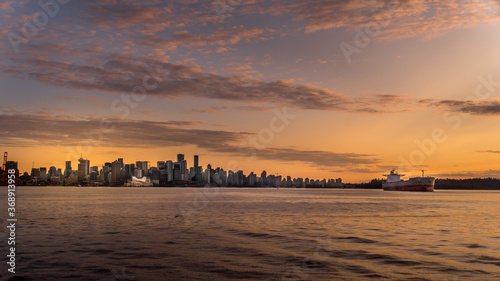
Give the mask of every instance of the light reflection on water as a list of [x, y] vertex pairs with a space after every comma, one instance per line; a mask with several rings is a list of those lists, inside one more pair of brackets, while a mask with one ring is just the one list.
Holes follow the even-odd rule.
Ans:
[[[385, 192], [381, 190], [239, 189], [233, 188], [215, 189], [76, 187], [18, 187], [17, 198], [18, 207], [17, 254], [19, 260], [16, 266], [17, 275], [32, 280], [215, 280], [238, 279], [293, 280], [369, 280], [378, 278], [388, 280], [500, 280], [500, 203], [500, 191], [437, 191], [432, 193]], [[6, 265], [1, 264], [1, 279], [8, 277]], [[6, 209], [6, 202], [1, 202], [1, 207]], [[7, 252], [6, 245], [2, 245], [3, 252]]]

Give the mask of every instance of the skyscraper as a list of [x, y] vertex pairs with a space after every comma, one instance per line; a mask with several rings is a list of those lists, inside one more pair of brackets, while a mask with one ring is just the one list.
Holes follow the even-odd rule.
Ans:
[[121, 179], [120, 181], [121, 171], [121, 164], [119, 160], [112, 162], [111, 173], [111, 185], [118, 185], [122, 184]]
[[79, 167], [79, 173], [80, 171], [80, 164], [84, 165], [82, 166], [84, 170], [83, 173], [84, 171], [84, 176], [86, 176], [90, 174], [90, 161], [82, 158], [81, 157], [78, 161], [80, 162]]
[[16, 161], [7, 161], [6, 164], [6, 170], [13, 169], [17, 170], [18, 168], [18, 162]]
[[238, 186], [242, 186], [244, 183], [244, 178], [245, 178], [244, 174], [242, 170], [238, 170], [238, 172], [236, 174], [236, 185]]
[[89, 174], [90, 176], [90, 161], [82, 158], [81, 158], [77, 161], [79, 161], [78, 168], [78, 181], [83, 181]]
[[125, 164], [124, 166], [125, 174], [124, 172], [125, 176], [125, 180], [127, 180], [131, 178], [131, 173], [132, 175], [130, 168], [130, 164]]
[[166, 162], [167, 178], [167, 182], [172, 182], [174, 180], [173, 171], [173, 162], [170, 160]]
[[263, 186], [267, 186], [267, 172], [264, 170], [261, 174], [261, 185]]
[[57, 175], [57, 168], [55, 166], [51, 166], [49, 169], [48, 176], [49, 180], [52, 177]]
[[177, 162], [173, 164], [173, 179], [174, 181], [178, 181], [182, 180], [181, 164], [178, 162]]
[[231, 170], [229, 170], [227, 178], [227, 185], [230, 186], [234, 186], [235, 184], [234, 176], [234, 172]]
[[188, 180], [189, 175], [189, 171], [187, 167], [187, 162], [184, 158], [184, 154], [177, 154], [177, 162], [174, 163], [174, 169], [173, 167], [174, 173], [174, 179], [175, 181], [182, 180]]
[[90, 175], [90, 180], [98, 180], [99, 173], [97, 172], [99, 171], [91, 170]]
[[187, 162], [186, 160], [182, 160], [180, 163], [181, 179], [184, 180], [188, 180], [189, 170], [187, 168]]
[[35, 178], [39, 178], [40, 176], [40, 169], [38, 168], [32, 168], [31, 175], [31, 177]]
[[179, 162], [179, 163], [183, 161], [184, 159], [184, 154], [177, 154], [177, 162]]
[[101, 176], [100, 177], [104, 182], [108, 182], [109, 184], [109, 176], [111, 168], [111, 163], [108, 164], [110, 165], [106, 165], [106, 163], [102, 168]]
[[201, 174], [198, 168], [199, 166], [199, 157], [198, 155], [194, 155], [194, 167], [193, 165], [194, 171], [194, 176], [193, 180], [197, 181], [199, 185], [200, 184], [199, 179], [201, 179]]
[[203, 183], [203, 168], [200, 166], [198, 166], [195, 172], [196, 177], [196, 181], [198, 185], [202, 185]]
[[64, 177], [67, 178], [68, 178], [72, 171], [71, 162], [72, 161], [66, 161], [65, 169], [64, 173]]
[[138, 178], [142, 178], [143, 176], [143, 170], [141, 169], [136, 168], [135, 170], [134, 168], [134, 177]]
[[42, 179], [46, 179], [47, 177], [47, 168], [45, 167], [40, 167], [40, 178]]
[[151, 165], [150, 161], [144, 161], [142, 162], [143, 176], [149, 176], [149, 170], [151, 166]]
[[227, 177], [227, 172], [222, 169], [221, 168], [220, 174], [221, 184], [225, 186], [227, 184], [227, 180], [228, 176]]
[[248, 178], [249, 178], [249, 185], [251, 186], [255, 186], [256, 184], [256, 174], [255, 174], [252, 172], [251, 172]]
[[85, 163], [81, 163], [81, 161], [78, 165], [78, 181], [81, 181], [85, 180], [86, 175], [85, 170]]
[[207, 167], [206, 172], [205, 170], [206, 174], [206, 182], [209, 184], [213, 183], [212, 182], [213, 175], [212, 170], [212, 168], [210, 164], [208, 164]]
[[136, 161], [135, 166], [135, 168], [140, 169], [142, 170], [143, 168], [143, 162], [141, 161]]

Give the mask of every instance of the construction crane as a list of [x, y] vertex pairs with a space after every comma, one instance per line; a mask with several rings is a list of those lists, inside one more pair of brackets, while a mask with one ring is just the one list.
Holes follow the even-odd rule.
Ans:
[[4, 152], [4, 159], [2, 167], [3, 172], [4, 171], [6, 171], [6, 167], [8, 155], [8, 152]]
[[8, 153], [6, 151], [4, 154], [4, 159], [2, 167], [0, 170], [0, 186], [7, 186], [8, 184], [8, 180], [6, 168], [7, 160]]

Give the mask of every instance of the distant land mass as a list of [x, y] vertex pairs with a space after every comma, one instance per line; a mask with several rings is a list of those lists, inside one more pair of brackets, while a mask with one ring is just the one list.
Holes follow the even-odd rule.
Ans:
[[[435, 189], [449, 189], [472, 190], [500, 190], [500, 179], [494, 178], [483, 178], [461, 179], [436, 179], [435, 184]], [[367, 183], [353, 184], [346, 184], [345, 188], [354, 188], [377, 189], [382, 189], [382, 183], [385, 181], [382, 179], [374, 179]]]

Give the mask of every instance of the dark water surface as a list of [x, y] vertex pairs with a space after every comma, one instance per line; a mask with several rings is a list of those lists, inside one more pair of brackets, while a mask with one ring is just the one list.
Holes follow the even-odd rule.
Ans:
[[[244, 189], [228, 188], [220, 189], [76, 187], [17, 187], [17, 245], [16, 280], [251, 280], [500, 280], [500, 191], [438, 191], [431, 193], [386, 192], [379, 190]], [[0, 204], [3, 224], [1, 242], [3, 261], [0, 267], [0, 279], [5, 280], [13, 277], [7, 270], [6, 201], [5, 193]]]

